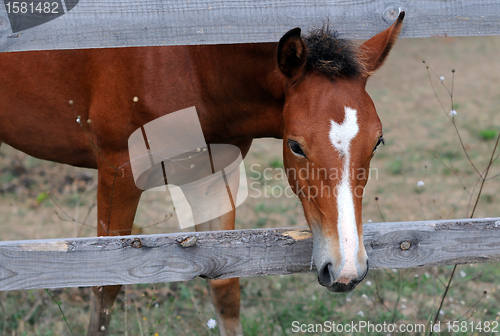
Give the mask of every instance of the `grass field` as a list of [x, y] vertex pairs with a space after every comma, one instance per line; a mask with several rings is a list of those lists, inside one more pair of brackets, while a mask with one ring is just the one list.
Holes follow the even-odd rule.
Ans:
[[[386, 145], [378, 150], [371, 164], [377, 171], [368, 184], [364, 201], [363, 222], [424, 220], [469, 217], [477, 195], [477, 174], [468, 161], [447, 114], [451, 109], [456, 110], [455, 120], [467, 151], [479, 171], [486, 169], [500, 126], [500, 37], [444, 38], [400, 40], [383, 68], [369, 80], [367, 88], [375, 103], [384, 126]], [[419, 269], [370, 271], [364, 282], [349, 294], [331, 294], [318, 284], [314, 274], [251, 278], [242, 279], [242, 320], [246, 335], [294, 335], [293, 323], [353, 322], [427, 324], [436, 312], [452, 266]], [[95, 212], [96, 172], [38, 160], [3, 145], [0, 150], [0, 240], [57, 238], [95, 235]], [[116, 301], [110, 335], [218, 335], [218, 330], [206, 327], [207, 320], [215, 317], [203, 279], [183, 283], [126, 286]], [[69, 288], [65, 289], [0, 292], [0, 335], [84, 335], [88, 323], [90, 288]], [[496, 264], [459, 265], [440, 315], [442, 335], [490, 335], [500, 315], [500, 271]], [[287, 181], [258, 177], [266, 167], [277, 173], [282, 165], [281, 140], [262, 139], [255, 142], [245, 162], [250, 184], [250, 198], [237, 210], [237, 228], [306, 226], [300, 203], [296, 197], [264, 197], [276, 186], [286, 187]], [[178, 232], [177, 221], [168, 194], [159, 192], [148, 192], [142, 197], [135, 223], [135, 234]], [[500, 213], [497, 176], [485, 183], [474, 217], [498, 217]], [[307, 333], [313, 335], [387, 335], [391, 332], [363, 332], [328, 333], [319, 331]], [[437, 76], [444, 76], [443, 84], [451, 88], [452, 69], [455, 69], [453, 108], [448, 93]], [[432, 81], [444, 110], [434, 95], [423, 58], [431, 68]], [[496, 160], [488, 173], [491, 178], [500, 173], [500, 163]], [[451, 321], [459, 321], [458, 332], [443, 332]], [[424, 332], [406, 332], [397, 335], [420, 335]], [[485, 329], [488, 321], [490, 330]]]

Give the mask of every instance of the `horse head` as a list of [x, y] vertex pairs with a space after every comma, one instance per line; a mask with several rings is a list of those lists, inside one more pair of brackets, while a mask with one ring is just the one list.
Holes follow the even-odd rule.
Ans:
[[368, 269], [368, 258], [363, 244], [362, 221], [362, 198], [368, 178], [370, 162], [379, 144], [383, 143], [382, 125], [372, 100], [365, 89], [368, 77], [382, 65], [402, 29], [403, 11], [392, 26], [358, 46], [339, 38], [327, 28], [314, 31], [308, 37], [302, 38], [300, 28], [295, 28], [284, 35], [279, 42], [277, 55], [279, 68], [285, 79], [285, 101], [283, 115], [283, 145], [284, 163], [290, 185], [302, 203], [307, 221], [313, 233], [313, 260], [318, 272], [318, 282], [332, 292], [344, 292], [352, 290], [366, 276]]

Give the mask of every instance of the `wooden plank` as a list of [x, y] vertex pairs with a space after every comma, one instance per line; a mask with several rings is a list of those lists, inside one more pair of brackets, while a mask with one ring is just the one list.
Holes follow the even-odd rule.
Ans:
[[[153, 235], [4, 242], [0, 242], [0, 290], [67, 287], [123, 284], [152, 283], [189, 280], [197, 276], [212, 278], [222, 278], [285, 274], [314, 271], [311, 265], [312, 237], [308, 227], [296, 228], [270, 229]], [[365, 242], [371, 268], [407, 268], [464, 263], [500, 261], [500, 218], [488, 219], [364, 224]]]
[[16, 51], [87, 48], [142, 46], [204, 44], [262, 42], [277, 41], [288, 30], [298, 26], [307, 31], [329, 21], [345, 38], [366, 39], [388, 27], [394, 21], [400, 9], [406, 11], [405, 25], [401, 36], [407, 38], [441, 36], [472, 36], [500, 34], [500, 3], [495, 0], [459, 0], [453, 1], [431, 0], [410, 1], [390, 0], [354, 0], [332, 1], [316, 0], [312, 1], [296, 0], [234, 0], [230, 1], [214, 0], [203, 1], [199, 0], [182, 1], [176, 0], [80, 0], [76, 7], [62, 16], [36, 27], [12, 34], [5, 6], [0, 6], [0, 51]]

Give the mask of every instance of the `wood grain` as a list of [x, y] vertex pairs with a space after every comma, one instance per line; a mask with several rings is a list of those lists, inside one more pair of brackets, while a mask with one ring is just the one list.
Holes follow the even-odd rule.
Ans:
[[[297, 228], [224, 231], [154, 235], [25, 241], [0, 242], [0, 290], [10, 290], [36, 288], [48, 288], [185, 281], [198, 276], [210, 278], [223, 278], [286, 274], [315, 271], [311, 266], [312, 236], [308, 228]], [[364, 225], [364, 240], [371, 268], [409, 268], [462, 263], [500, 261], [500, 218], [487, 219], [386, 223], [372, 223]], [[189, 247], [183, 247], [181, 243], [191, 237], [196, 237], [196, 243]]]
[[400, 10], [406, 11], [405, 26], [400, 37], [407, 38], [441, 36], [475, 36], [500, 34], [500, 3], [495, 0], [459, 0], [453, 1], [431, 0], [409, 1], [389, 0], [357, 0], [329, 1], [279, 0], [185, 1], [163, 0], [80, 0], [76, 7], [66, 14], [45, 24], [13, 34], [7, 16], [6, 7], [0, 5], [0, 51], [14, 51], [141, 46], [267, 42], [276, 41], [287, 31], [298, 26], [307, 31], [328, 22], [346, 38], [366, 39], [388, 27], [396, 18]]

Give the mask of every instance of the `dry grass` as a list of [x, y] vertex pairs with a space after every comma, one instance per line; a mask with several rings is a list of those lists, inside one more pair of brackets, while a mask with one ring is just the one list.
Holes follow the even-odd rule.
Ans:
[[[451, 68], [456, 69], [455, 86], [455, 101], [456, 119], [467, 149], [477, 166], [484, 170], [494, 142], [485, 140], [480, 135], [482, 130], [500, 129], [500, 64], [498, 60], [500, 37], [415, 39], [399, 41], [385, 66], [369, 80], [367, 89], [373, 98], [384, 126], [386, 146], [380, 148], [371, 165], [378, 169], [378, 178], [369, 181], [364, 202], [363, 220], [382, 221], [375, 197], [386, 221], [416, 220], [466, 217], [470, 194], [477, 177], [465, 158], [452, 127], [433, 94], [422, 59], [426, 60], [436, 73], [446, 77], [445, 83], [450, 86]], [[313, 275], [305, 274], [282, 277], [242, 279], [244, 327], [248, 335], [281, 335], [291, 332], [291, 321], [299, 319], [308, 323], [327, 320], [346, 321], [365, 319], [375, 323], [394, 319], [400, 322], [425, 323], [437, 307], [450, 268], [433, 268], [428, 270], [372, 271], [363, 285], [350, 294], [333, 296], [325, 292], [317, 283]], [[3, 145], [0, 152], [0, 240], [31, 239], [83, 236], [95, 235], [95, 172], [36, 160]], [[130, 286], [118, 297], [111, 335], [216, 335], [205, 326], [206, 321], [214, 316], [203, 280], [197, 279], [188, 283]], [[70, 335], [56, 305], [43, 290], [0, 292], [0, 335]], [[495, 265], [462, 266], [444, 307], [443, 320], [457, 319], [480, 301], [468, 314], [474, 313], [474, 320], [494, 320], [498, 311], [498, 272]], [[251, 197], [238, 209], [237, 228], [275, 227], [305, 225], [302, 210], [296, 198], [261, 197]], [[167, 221], [162, 220], [174, 210], [165, 193], [149, 192], [142, 198], [135, 222], [139, 234], [178, 232], [175, 215]], [[61, 305], [75, 335], [83, 335], [88, 318], [89, 289], [65, 289], [52, 292]], [[282, 160], [281, 141], [264, 139], [256, 141], [246, 160], [247, 175], [252, 178], [251, 165], [260, 164], [260, 171], [268, 167], [280, 167]], [[499, 217], [498, 196], [500, 177], [487, 182], [475, 217]], [[439, 96], [448, 104], [446, 93], [436, 80]], [[260, 179], [271, 186], [286, 186], [286, 181], [269, 181]], [[489, 176], [500, 174], [500, 165], [496, 162]], [[82, 226], [69, 218], [82, 220], [88, 215], [87, 226]], [[435, 154], [449, 167], [455, 170], [455, 175], [436, 159]], [[50, 191], [57, 205], [43, 194]], [[417, 188], [417, 181], [425, 181], [425, 187]], [[457, 176], [468, 189], [463, 189]]]

